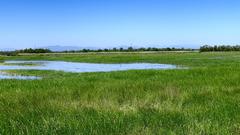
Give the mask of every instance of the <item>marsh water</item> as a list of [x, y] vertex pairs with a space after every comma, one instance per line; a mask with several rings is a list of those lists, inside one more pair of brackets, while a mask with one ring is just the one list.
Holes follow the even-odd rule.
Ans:
[[[86, 72], [109, 72], [114, 71], [135, 70], [140, 70], [155, 69], [160, 70], [169, 69], [173, 69], [177, 68], [177, 66], [168, 64], [159, 64], [143, 63], [139, 63], [119, 64], [108, 64], [88, 63], [71, 62], [59, 61], [5, 61], [1, 66], [0, 64], [0, 69], [1, 71], [8, 70], [52, 70], [56, 71], [73, 72], [79, 73]], [[5, 74], [0, 74], [0, 79], [35, 79], [33, 78], [35, 77], [19, 76], [13, 76]], [[34, 78], [36, 79], [38, 79], [38, 78]]]
[[31, 76], [26, 76], [16, 75], [12, 75], [5, 73], [1, 72], [0, 75], [0, 79], [11, 79], [26, 80], [36, 80], [41, 79], [41, 77]]

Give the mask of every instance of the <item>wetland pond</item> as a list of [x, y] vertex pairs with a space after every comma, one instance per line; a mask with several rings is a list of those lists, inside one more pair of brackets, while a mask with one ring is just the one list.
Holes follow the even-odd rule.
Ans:
[[[108, 72], [115, 71], [136, 70], [146, 70], [150, 69], [161, 70], [171, 69], [175, 69], [179, 68], [175, 65], [165, 64], [161, 64], [141, 63], [133, 63], [113, 64], [92, 63], [67, 62], [63, 61], [6, 61], [0, 65], [0, 71], [9, 70], [51, 70], [56, 71], [73, 72], [77, 73], [92, 72]], [[17, 79], [28, 80], [41, 79], [41, 77], [28, 76], [24, 76], [12, 75], [2, 72], [0, 72], [0, 79]]]

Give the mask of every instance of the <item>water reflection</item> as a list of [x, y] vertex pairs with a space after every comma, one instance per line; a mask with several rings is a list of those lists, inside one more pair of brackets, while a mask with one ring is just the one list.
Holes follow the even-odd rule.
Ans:
[[[120, 64], [106, 64], [86, 63], [71, 62], [59, 61], [6, 61], [5, 60], [4, 65], [0, 65], [0, 70], [52, 70], [56, 71], [73, 72], [81, 73], [82, 72], [106, 72], [115, 71], [134, 70], [153, 69], [161, 69], [159, 70], [168, 69], [174, 69], [178, 68], [174, 65], [164, 64], [160, 64], [140, 63]], [[0, 77], [4, 79], [4, 76]]]
[[26, 80], [37, 80], [41, 79], [41, 77], [31, 76], [27, 76], [13, 75], [1, 72], [0, 75], [0, 79], [11, 79]]

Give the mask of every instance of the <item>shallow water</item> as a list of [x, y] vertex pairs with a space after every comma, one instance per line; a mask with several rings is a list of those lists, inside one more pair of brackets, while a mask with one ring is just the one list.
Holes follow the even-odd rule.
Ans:
[[52, 70], [56, 71], [73, 72], [81, 73], [82, 72], [106, 72], [115, 71], [134, 70], [154, 69], [164, 70], [165, 69], [175, 69], [178, 67], [174, 65], [164, 64], [159, 64], [141, 63], [121, 64], [106, 64], [86, 63], [71, 62], [59, 61], [6, 61], [3, 63], [7, 65], [0, 65], [0, 70]]
[[24, 76], [16, 75], [12, 75], [5, 73], [0, 73], [0, 79], [11, 79], [26, 80], [36, 80], [41, 79], [41, 77], [31, 76]]

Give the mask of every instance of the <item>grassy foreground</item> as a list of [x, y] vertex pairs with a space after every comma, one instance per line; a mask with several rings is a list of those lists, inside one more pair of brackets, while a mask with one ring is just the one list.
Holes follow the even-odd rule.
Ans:
[[124, 54], [76, 54], [72, 55], [62, 54], [35, 55], [27, 56], [6, 57], [0, 56], [0, 60], [18, 59], [29, 60], [59, 60], [85, 62], [112, 63], [147, 62], [155, 63], [174, 64], [189, 67], [189, 69], [167, 70], [138, 70], [103, 73], [70, 73], [50, 71], [11, 71], [19, 74], [28, 75], [35, 75], [44, 77], [44, 80], [0, 80], [0, 134], [109, 134], [201, 134], [240, 134], [240, 53], [229, 53], [176, 53]]

